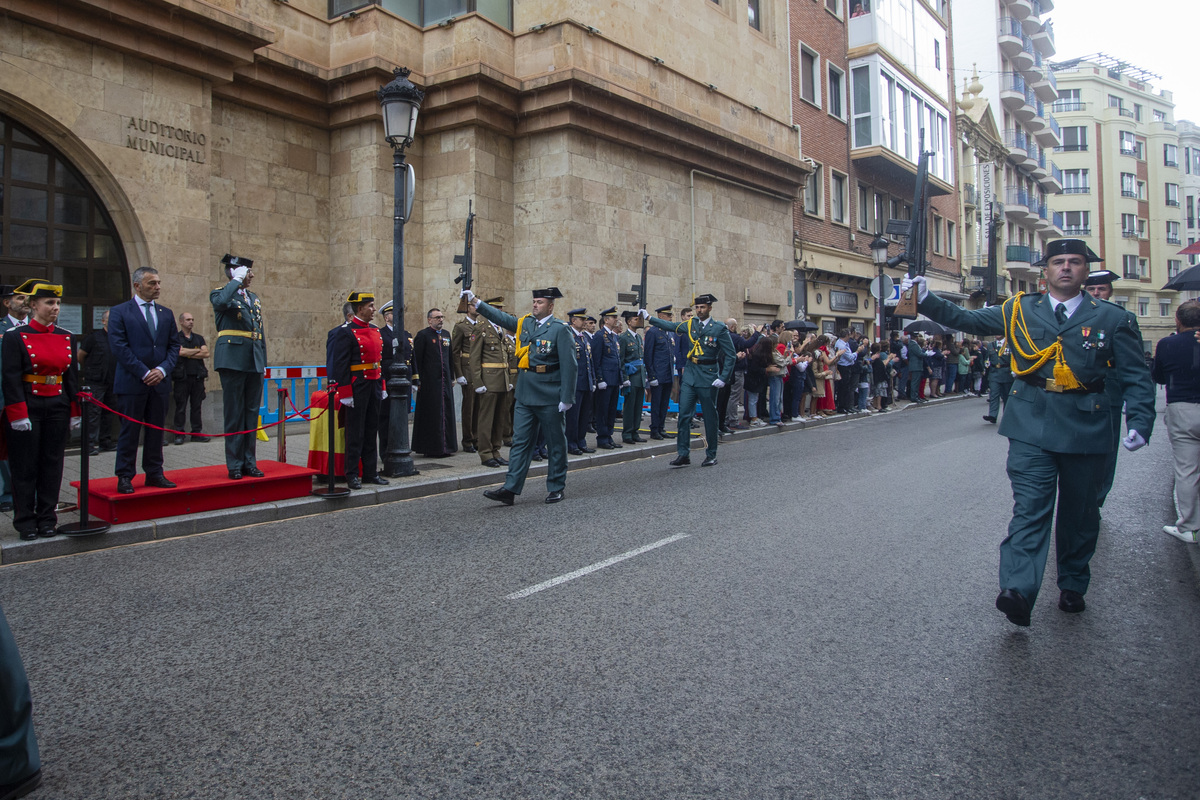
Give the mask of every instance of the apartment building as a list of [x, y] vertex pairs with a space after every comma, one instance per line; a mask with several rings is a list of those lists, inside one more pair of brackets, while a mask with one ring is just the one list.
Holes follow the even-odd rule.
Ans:
[[978, 74], [966, 80], [958, 104], [960, 191], [962, 223], [962, 242], [963, 291], [969, 295], [968, 306], [973, 308], [1000, 303], [1009, 296], [1009, 279], [1005, 269], [1005, 248], [1001, 240], [1006, 228], [1002, 192], [998, 177], [1002, 175], [1009, 153]]
[[[934, 291], [960, 303], [963, 299], [957, 248], [960, 239], [955, 156], [956, 122], [954, 118], [949, 3], [903, 2], [896, 0], [823, 0], [791, 3], [792, 58], [792, 120], [800, 130], [802, 155], [812, 170], [793, 214], [795, 242], [795, 312], [816, 322], [827, 333], [848, 327], [875, 335], [879, 308], [867, 289], [876, 272], [869, 245], [890, 219], [911, 219], [914, 187], [921, 147], [933, 154], [928, 165], [931, 200], [928, 241], [929, 279]], [[900, 239], [893, 236], [892, 256], [900, 252]], [[890, 269], [889, 273], [898, 283], [903, 271]]]
[[1055, 52], [1053, 25], [1045, 16], [1054, 9], [1052, 0], [965, 0], [956, 10], [954, 32], [959, 53], [969, 53], [983, 89], [977, 96], [987, 101], [995, 116], [1007, 153], [1003, 162], [994, 164], [994, 174], [987, 179], [995, 188], [992, 211], [1003, 215], [997, 247], [1001, 286], [1006, 292], [1037, 291], [1042, 270], [1031, 265], [1041, 259], [1046, 241], [1062, 236], [1061, 220], [1052, 212], [1048, 198], [1062, 191], [1062, 173], [1053, 156], [1054, 149], [1062, 144], [1059, 125], [1049, 105], [1059, 98], [1055, 76], [1047, 61]]
[[[1200, 239], [1200, 228], [1197, 224], [1197, 214], [1200, 210], [1200, 127], [1188, 120], [1179, 120], [1176, 127], [1179, 138], [1177, 147], [1180, 155], [1181, 181], [1181, 188], [1184, 204], [1184, 243], [1189, 246]], [[1186, 260], [1182, 266], [1192, 266], [1200, 264], [1200, 257], [1192, 255], [1179, 257]], [[1189, 293], [1194, 297], [1196, 293]]]
[[531, 288], [557, 284], [573, 306], [608, 307], [637, 280], [643, 246], [649, 251], [649, 302], [688, 303], [696, 291], [712, 292], [723, 301], [717, 312], [740, 315], [747, 301], [783, 314], [793, 282], [793, 206], [812, 168], [801, 162], [787, 75], [792, 62], [787, 2], [777, 0], [684, 0], [660, 4], [621, 0], [601, 4], [548, 0], [208, 0], [0, 0], [0, 189], [3, 193], [0, 279], [48, 278], [65, 286], [63, 324], [82, 333], [93, 328], [105, 308], [128, 297], [130, 270], [147, 264], [164, 271], [163, 303], [196, 314], [198, 332], [213, 333], [207, 295], [220, 279], [219, 260], [227, 252], [254, 259], [273, 364], [320, 363], [322, 332], [341, 320], [340, 303], [352, 288], [390, 295], [392, 283], [393, 169], [375, 93], [403, 65], [426, 94], [408, 157], [416, 172], [415, 206], [406, 230], [406, 327], [420, 329], [427, 308], [456, 302], [453, 257], [461, 252], [469, 202], [476, 213], [476, 292], [509, 296], [520, 306]]
[[1159, 291], [1184, 262], [1177, 254], [1183, 245], [1184, 216], [1179, 141], [1170, 91], [1153, 88], [1155, 75], [1102, 53], [1053, 65], [1060, 97], [1053, 107], [1063, 129], [1062, 153], [1056, 154], [1063, 170], [1064, 193], [1052, 201], [1064, 217], [1064, 233], [1085, 239], [1104, 260], [1104, 266], [1120, 276], [1112, 299], [1137, 315], [1146, 348], [1151, 351], [1156, 340], [1174, 331], [1173, 316], [1179, 293]]

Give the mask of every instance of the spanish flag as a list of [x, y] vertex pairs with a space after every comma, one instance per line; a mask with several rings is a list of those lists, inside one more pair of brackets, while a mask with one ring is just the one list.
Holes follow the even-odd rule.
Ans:
[[[329, 429], [329, 419], [325, 416], [329, 403], [330, 392], [326, 391], [318, 391], [311, 394], [308, 467], [317, 471], [323, 475], [328, 473], [328, 457], [330, 449], [328, 441]], [[336, 413], [334, 448], [334, 474], [341, 476], [345, 474], [346, 424], [347, 409], [339, 408]]]

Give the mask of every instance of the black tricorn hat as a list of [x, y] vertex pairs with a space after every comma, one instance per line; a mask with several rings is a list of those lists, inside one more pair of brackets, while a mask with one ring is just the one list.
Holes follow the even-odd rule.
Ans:
[[26, 296], [30, 298], [55, 297], [61, 298], [63, 293], [63, 286], [53, 284], [37, 279], [29, 279], [16, 288], [13, 293]]
[[346, 303], [347, 302], [353, 305], [357, 305], [373, 301], [375, 300], [375, 295], [370, 292], [352, 291], [347, 297]]
[[1042, 259], [1030, 265], [1033, 266], [1047, 266], [1050, 259], [1055, 256], [1069, 254], [1082, 255], [1087, 263], [1099, 262], [1103, 260], [1093, 252], [1082, 239], [1072, 238], [1056, 239], [1048, 243]]
[[222, 263], [226, 269], [232, 269], [240, 267], [250, 268], [253, 264], [252, 260], [242, 257], [226, 254], [222, 259]]
[[719, 301], [717, 299], [714, 295], [707, 293], [698, 295], [694, 298], [693, 305], [702, 304], [712, 305]]
[[14, 285], [4, 284], [0, 284], [0, 298], [5, 298], [13, 296], [16, 294], [15, 287]]
[[534, 299], [542, 298], [551, 300], [564, 297], [564, 296], [557, 287], [550, 287], [543, 289], [536, 289], [531, 292]]
[[1084, 283], [1085, 286], [1106, 285], [1110, 285], [1115, 281], [1120, 279], [1120, 276], [1109, 270], [1103, 269], [1091, 272]]

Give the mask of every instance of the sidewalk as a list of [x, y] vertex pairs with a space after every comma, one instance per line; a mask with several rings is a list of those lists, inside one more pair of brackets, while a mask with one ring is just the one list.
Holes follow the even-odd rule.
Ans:
[[[459, 453], [449, 459], [428, 459], [414, 454], [414, 464], [419, 476], [391, 479], [390, 486], [366, 487], [343, 499], [329, 500], [313, 496], [277, 502], [115, 525], [103, 535], [75, 538], [61, 536], [22, 542], [11, 525], [12, 513], [1, 515], [9, 520], [0, 533], [0, 564], [10, 564], [255, 524], [500, 484], [504, 479], [506, 470], [483, 467], [477, 454]], [[624, 445], [621, 449], [568, 457], [568, 469], [573, 470], [619, 463], [645, 457], [675, 454], [674, 434], [668, 430], [668, 440]], [[224, 464], [224, 440], [215, 437], [209, 442], [164, 447], [165, 472]], [[868, 418], [864, 415], [837, 415], [821, 419], [786, 423], [782, 429], [770, 426], [734, 432], [721, 438], [722, 444]], [[287, 463], [303, 466], [308, 462], [308, 424], [287, 425]], [[67, 451], [60, 499], [74, 504], [76, 492], [70, 483], [79, 479], [81, 462], [78, 448]], [[115, 453], [111, 452], [89, 458], [90, 476], [93, 480], [114, 477]], [[270, 442], [257, 442], [258, 460], [277, 460], [277, 439], [273, 435]], [[545, 476], [547, 462], [533, 462], [529, 471], [529, 478]], [[967, 395], [929, 400], [924, 409], [945, 402], [974, 399]], [[910, 416], [899, 413], [920, 408], [908, 402], [888, 414], [891, 419]], [[59, 512], [59, 524], [79, 521], [78, 512]], [[692, 448], [703, 447], [703, 428], [693, 430]]]

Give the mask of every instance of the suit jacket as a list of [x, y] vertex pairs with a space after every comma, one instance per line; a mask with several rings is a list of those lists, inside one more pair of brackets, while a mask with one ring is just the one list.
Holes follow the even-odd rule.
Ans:
[[647, 383], [652, 380], [657, 380], [661, 384], [667, 384], [672, 383], [675, 373], [677, 341], [674, 334], [655, 327], [650, 327], [646, 330], [644, 345], [644, 358], [647, 374]]
[[610, 333], [602, 326], [596, 335], [599, 341], [593, 340], [593, 354], [598, 366], [599, 381], [605, 382], [608, 387], [617, 388], [624, 380], [620, 350], [619, 339], [617, 335]]
[[[1035, 346], [1042, 349], [1061, 339], [1066, 363], [1079, 381], [1086, 384], [1104, 379], [1106, 391], [1089, 393], [1064, 393], [1048, 391], [1018, 378], [1013, 384], [999, 434], [1056, 453], [1109, 453], [1117, 446], [1112, 434], [1110, 382], [1118, 383], [1125, 402], [1127, 428], [1136, 430], [1149, 442], [1155, 419], [1155, 389], [1143, 354], [1142, 341], [1135, 317], [1115, 304], [1085, 296], [1075, 313], [1060, 325], [1054, 315], [1052, 299], [1037, 293], [1019, 296], [1026, 329]], [[943, 324], [968, 333], [991, 335], [1004, 333], [1004, 319], [1018, 298], [1007, 301], [1003, 306], [967, 311], [931, 293], [919, 307], [922, 313]], [[1032, 366], [1016, 352], [1023, 335], [1020, 342], [1008, 341], [1019, 370]], [[1038, 378], [1053, 378], [1054, 359], [1033, 374]]]
[[919, 374], [923, 374], [926, 368], [927, 356], [925, 351], [915, 338], [911, 338], [903, 344], [906, 349], [910, 374], [914, 372]]
[[736, 350], [727, 325], [711, 317], [702, 322], [698, 317], [689, 318], [686, 322], [669, 322], [653, 317], [648, 318], [647, 322], [654, 327], [678, 334], [681, 340], [680, 347], [687, 353], [698, 352], [693, 358], [688, 358], [684, 367], [683, 381], [698, 387], [710, 386], [718, 377], [727, 384], [731, 380], [736, 360]]
[[577, 373], [576, 392], [590, 392], [594, 391], [599, 380], [598, 375], [598, 365], [595, 361], [592, 346], [592, 339], [584, 332], [573, 333], [575, 341], [575, 346], [577, 365]]
[[[136, 395], [157, 391], [164, 394], [169, 391], [171, 375], [177, 362], [181, 344], [173, 313], [155, 301], [156, 323], [155, 333], [152, 338], [141, 306], [135, 297], [111, 308], [108, 329], [110, 346], [117, 364], [114, 385], [115, 394]], [[142, 381], [148, 371], [158, 367], [164, 372], [165, 379], [151, 388]]]
[[[259, 298], [251, 292], [240, 293], [241, 283], [231, 279], [225, 286], [213, 290], [210, 294], [218, 334], [214, 346], [214, 368], [263, 374], [267, 366], [265, 343], [265, 331]], [[220, 335], [224, 331], [234, 331], [249, 335], [230, 334]]]
[[[531, 315], [525, 315], [516, 345], [520, 348], [528, 346], [528, 369], [520, 369], [514, 394], [516, 402], [526, 406], [539, 406], [563, 404], [574, 405], [578, 369], [571, 327], [551, 315], [540, 326]], [[479, 314], [507, 330], [517, 330], [519, 319], [481, 302], [478, 306]], [[537, 366], [546, 366], [554, 370], [541, 373], [534, 371]]]

